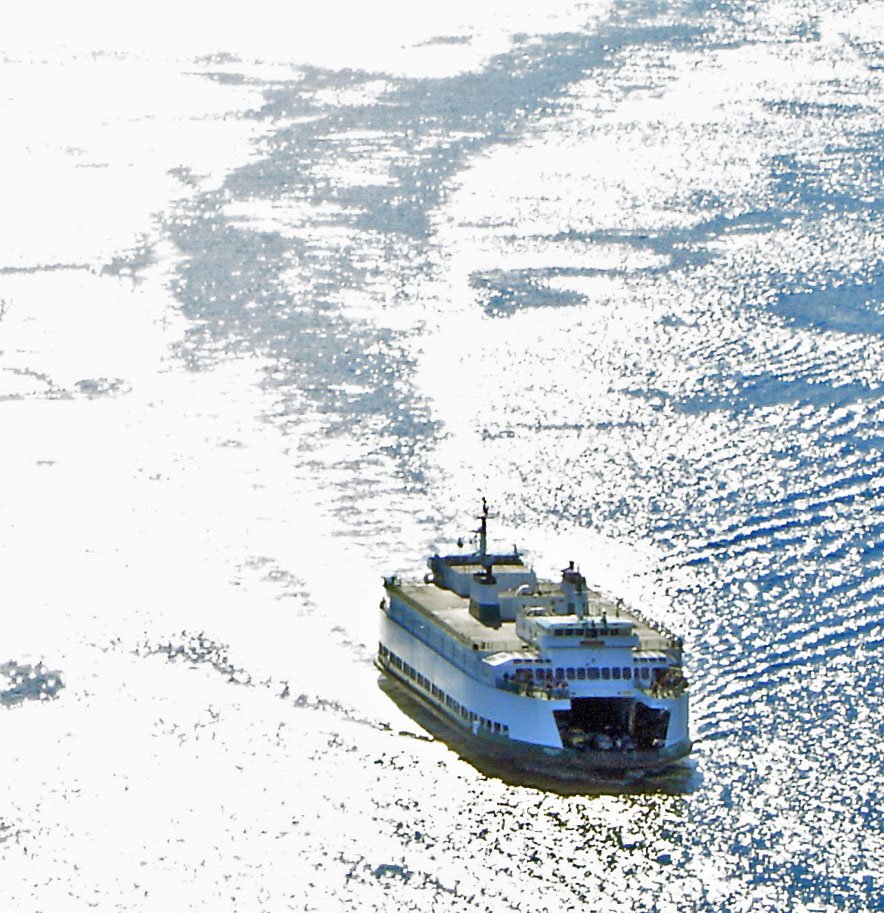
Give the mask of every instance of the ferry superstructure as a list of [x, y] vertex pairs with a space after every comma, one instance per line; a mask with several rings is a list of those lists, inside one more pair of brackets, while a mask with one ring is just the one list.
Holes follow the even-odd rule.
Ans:
[[461, 730], [479, 750], [518, 764], [529, 759], [555, 770], [650, 770], [668, 765], [691, 752], [688, 725], [688, 686], [682, 671], [682, 640], [616, 600], [589, 586], [571, 561], [558, 582], [539, 580], [517, 550], [505, 555], [487, 551], [488, 506], [483, 498], [476, 552], [429, 557], [429, 572], [421, 583], [385, 577], [377, 663], [381, 670], [402, 684], [427, 707]]

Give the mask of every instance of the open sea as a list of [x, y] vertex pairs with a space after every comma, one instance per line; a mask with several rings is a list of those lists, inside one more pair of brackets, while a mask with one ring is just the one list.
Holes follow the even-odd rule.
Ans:
[[[792, 913], [883, 909], [884, 604], [884, 4], [879, 0], [724, 0], [720, 2], [453, 0], [437, 8], [391, 0], [309, 3], [21, 3], [3, 13], [0, 58], [0, 910], [18, 913], [218, 911], [541, 911]], [[478, 769], [451, 750], [373, 668], [381, 574], [423, 574], [426, 555], [470, 530], [482, 494], [493, 508], [492, 539], [525, 547], [543, 577], [575, 559], [587, 577], [685, 635], [695, 751], [679, 769], [644, 781], [558, 790]]]

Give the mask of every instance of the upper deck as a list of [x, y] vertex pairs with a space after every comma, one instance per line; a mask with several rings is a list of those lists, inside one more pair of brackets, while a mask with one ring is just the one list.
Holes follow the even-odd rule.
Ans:
[[438, 587], [433, 584], [407, 583], [397, 583], [386, 588], [391, 597], [396, 595], [424, 615], [437, 626], [472, 650], [484, 652], [523, 651], [528, 655], [536, 655], [536, 650], [517, 636], [514, 621], [505, 621], [495, 628], [486, 626], [469, 613], [470, 600], [452, 591]]
[[[480, 653], [516, 652], [524, 654], [526, 658], [538, 656], [541, 651], [518, 636], [515, 621], [502, 621], [494, 627], [484, 624], [470, 613], [470, 599], [430, 583], [395, 582], [388, 585], [387, 590], [391, 597], [398, 597], [426, 617], [432, 624], [472, 650]], [[600, 622], [603, 617], [628, 621], [633, 625], [632, 633], [638, 640], [637, 651], [660, 651], [680, 647], [678, 640], [667, 632], [652, 627], [639, 613], [625, 608], [620, 601], [612, 599], [599, 591], [588, 589], [587, 594], [590, 611], [583, 622]], [[539, 588], [551, 592], [556, 585], [547, 581], [539, 581]]]
[[[430, 572], [423, 584], [398, 581], [394, 576], [384, 579], [392, 614], [400, 603], [427, 619], [434, 632], [445, 635], [473, 654], [518, 653], [530, 659], [548, 651], [569, 648], [573, 650], [626, 649], [641, 651], [681, 651], [681, 641], [660, 626], [649, 623], [641, 615], [590, 586], [572, 560], [562, 572], [561, 582], [539, 580], [515, 547], [511, 553], [491, 553], [487, 547], [488, 506], [483, 497], [477, 551], [466, 554], [433, 555], [427, 562]], [[417, 636], [423, 623], [418, 621]]]

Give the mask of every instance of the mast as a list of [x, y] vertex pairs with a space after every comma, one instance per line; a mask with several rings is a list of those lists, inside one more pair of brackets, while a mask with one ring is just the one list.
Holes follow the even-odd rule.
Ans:
[[479, 536], [479, 548], [478, 555], [481, 563], [484, 565], [487, 552], [487, 530], [488, 508], [487, 502], [484, 496], [482, 498], [482, 513], [478, 518], [480, 521], [480, 526], [477, 532]]

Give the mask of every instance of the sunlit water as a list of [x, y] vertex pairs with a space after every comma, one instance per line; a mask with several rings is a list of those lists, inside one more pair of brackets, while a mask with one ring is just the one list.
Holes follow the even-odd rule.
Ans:
[[[881, 3], [571, 4], [322, 5], [308, 17], [263, 1], [240, 8], [162, 3], [150, 10], [95, 1], [13, 14], [0, 39], [0, 108], [4, 132], [0, 186], [0, 705], [0, 908], [12, 910], [707, 910], [876, 910], [880, 905], [881, 829], [882, 381], [884, 370]], [[372, 662], [381, 573], [420, 572], [426, 552], [468, 528], [480, 492], [495, 506], [498, 538], [529, 547], [542, 573], [575, 558], [586, 574], [687, 635], [696, 752], [677, 775], [570, 795], [508, 781], [461, 760], [406, 701], [380, 688]]]

